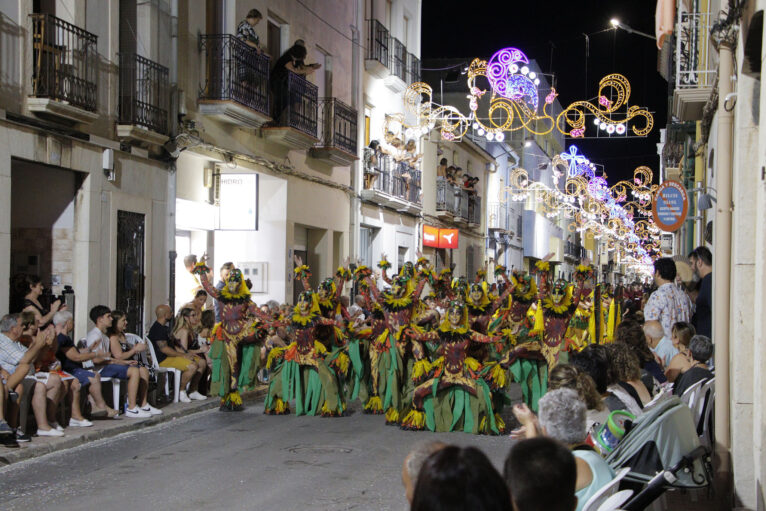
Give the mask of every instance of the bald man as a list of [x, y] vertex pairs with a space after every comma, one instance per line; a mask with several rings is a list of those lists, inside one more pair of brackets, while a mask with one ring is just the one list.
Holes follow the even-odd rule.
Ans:
[[662, 325], [658, 320], [651, 320], [644, 323], [643, 328], [648, 346], [659, 360], [663, 370], [667, 368], [673, 357], [679, 353], [677, 349], [673, 346], [672, 340], [665, 335]]
[[448, 445], [441, 442], [431, 442], [429, 443], [421, 443], [412, 448], [405, 458], [403, 463], [402, 472], [402, 482], [404, 486], [407, 499], [411, 504], [419, 473], [419, 472], [427, 458], [432, 454], [446, 447]]
[[147, 336], [153, 345], [157, 364], [163, 367], [173, 368], [182, 371], [181, 377], [179, 399], [184, 402], [190, 402], [185, 391], [187, 383], [192, 383], [190, 389], [195, 390], [199, 379], [204, 369], [199, 367], [194, 361], [194, 356], [176, 349], [170, 339], [170, 320], [174, 317], [171, 309], [166, 303], [155, 307], [156, 320], [151, 327]]

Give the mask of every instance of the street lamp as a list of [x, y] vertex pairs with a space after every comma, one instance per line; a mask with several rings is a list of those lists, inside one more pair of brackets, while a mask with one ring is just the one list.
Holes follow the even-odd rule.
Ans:
[[634, 34], [640, 35], [649, 39], [656, 40], [656, 37], [644, 32], [636, 30], [629, 26], [625, 24], [620, 22], [617, 18], [611, 18], [610, 23], [614, 29], [621, 29], [629, 33]]

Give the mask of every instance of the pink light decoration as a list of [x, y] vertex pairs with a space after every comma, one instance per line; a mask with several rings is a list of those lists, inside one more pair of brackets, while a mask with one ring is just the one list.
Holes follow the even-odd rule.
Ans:
[[571, 137], [575, 138], [579, 138], [584, 136], [585, 129], [583, 128], [578, 128], [576, 129], [572, 129], [569, 133]]
[[552, 88], [550, 93], [546, 96], [545, 101], [546, 104], [552, 104], [555, 99], [557, 96], [556, 90]]
[[608, 108], [610, 107], [612, 103], [609, 99], [602, 95], [602, 96], [599, 97], [599, 103], [600, 105], [605, 107]]

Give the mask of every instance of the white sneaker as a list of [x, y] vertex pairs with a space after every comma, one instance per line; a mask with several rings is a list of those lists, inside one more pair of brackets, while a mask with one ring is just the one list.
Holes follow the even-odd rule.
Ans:
[[182, 391], [180, 392], [179, 393], [179, 401], [185, 403], [190, 403], [191, 401], [190, 397], [187, 395], [186, 391]]
[[72, 418], [71, 418], [69, 422], [69, 427], [89, 427], [93, 426], [93, 423], [87, 419], [79, 420]]
[[193, 400], [205, 400], [208, 398], [207, 397], [200, 394], [200, 393], [196, 391], [192, 393], [188, 395], [188, 397]]
[[159, 409], [154, 407], [147, 403], [146, 407], [141, 408], [141, 410], [145, 412], [149, 412], [152, 415], [159, 415], [163, 414], [163, 411]]
[[152, 416], [152, 414], [148, 412], [144, 411], [137, 406], [132, 409], [128, 408], [123, 415], [127, 418], [147, 418]]
[[54, 422], [49, 423], [49, 424], [51, 428], [56, 430], [60, 432], [64, 432], [64, 428], [57, 423], [55, 422]]
[[37, 431], [37, 435], [43, 437], [60, 437], [64, 436], [64, 432], [52, 428], [52, 429], [45, 431], [47, 430], [38, 429]]

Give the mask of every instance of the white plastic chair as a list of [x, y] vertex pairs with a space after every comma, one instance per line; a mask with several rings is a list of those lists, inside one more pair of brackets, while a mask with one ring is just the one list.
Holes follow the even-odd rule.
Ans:
[[182, 372], [178, 369], [161, 367], [159, 366], [153, 344], [147, 337], [144, 338], [149, 350], [151, 359], [152, 367], [156, 373], [166, 373], [165, 382], [165, 395], [169, 397], [169, 382], [168, 373], [172, 373], [174, 377], [174, 384], [173, 403], [177, 403], [179, 399], [181, 376]]
[[651, 401], [645, 405], [643, 409], [644, 413], [656, 406], [660, 403], [672, 397], [672, 387], [664, 387], [661, 391], [657, 393]]
[[[600, 489], [593, 495], [588, 500], [583, 507], [581, 511], [601, 511], [602, 507], [609, 499], [618, 492], [620, 482], [630, 471], [630, 467], [626, 467], [619, 470], [613, 480], [611, 481]], [[616, 509], [628, 499], [633, 494], [632, 490], [625, 490], [627, 496], [614, 507], [608, 509]]]
[[698, 399], [699, 407], [699, 413], [697, 414], [697, 410], [693, 410], [694, 413], [695, 423], [698, 427], [701, 425], [700, 434], [700, 443], [708, 447], [713, 446], [713, 435], [710, 427], [715, 399], [715, 378], [711, 378], [701, 387]]
[[697, 382], [686, 389], [680, 399], [686, 405], [693, 410], [697, 395], [700, 388], [704, 383], [704, 380], [700, 380], [702, 381]]
[[615, 493], [609, 497], [598, 507], [596, 511], [620, 511], [622, 505], [626, 503], [633, 495], [633, 490], [623, 490]]
[[[107, 377], [101, 377], [100, 380], [103, 383], [107, 383], [111, 382], [112, 386], [113, 398], [113, 405], [114, 409], [120, 412], [120, 394], [121, 380], [117, 378]], [[85, 345], [87, 339], [83, 338], [78, 341], [78, 346]], [[93, 367], [85, 369], [93, 370]]]

